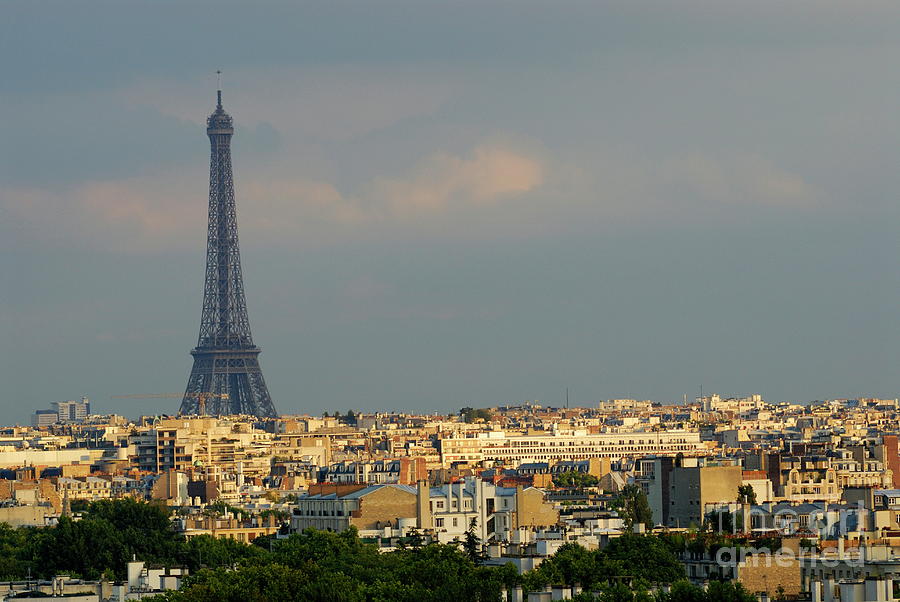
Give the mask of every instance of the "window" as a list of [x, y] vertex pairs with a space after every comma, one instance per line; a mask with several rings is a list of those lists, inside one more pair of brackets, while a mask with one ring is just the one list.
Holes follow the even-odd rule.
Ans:
[[444, 518], [437, 518], [435, 521], [435, 526], [439, 528], [445, 527], [444, 526]]
[[[453, 519], [452, 517], [452, 525], [453, 527], [457, 527], [458, 525], [458, 519], [454, 517]], [[442, 520], [444, 519], [440, 519], [438, 520]]]

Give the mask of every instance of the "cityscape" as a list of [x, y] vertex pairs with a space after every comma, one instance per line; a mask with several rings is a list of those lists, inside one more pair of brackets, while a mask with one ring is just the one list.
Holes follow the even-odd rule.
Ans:
[[[0, 43], [18, 51], [43, 27], [62, 36], [22, 59], [0, 59], [11, 76], [0, 96], [24, 115], [1, 126], [7, 151], [0, 158], [4, 395], [0, 400], [0, 599], [13, 601], [126, 602], [308, 601], [651, 602], [888, 602], [900, 599], [900, 388], [896, 368], [900, 250], [896, 196], [900, 130], [895, 108], [900, 82], [892, 70], [900, 8], [890, 5], [723, 5], [697, 0], [675, 8], [665, 3], [413, 3], [231, 6], [212, 24], [203, 2], [103, 6], [112, 25], [92, 34], [78, 9], [15, 2], [0, 11]], [[155, 52], [108, 52], [134, 24], [135, 42]], [[171, 42], [140, 38], [156, 24], [170, 25]], [[70, 54], [72, 75], [53, 60]]]

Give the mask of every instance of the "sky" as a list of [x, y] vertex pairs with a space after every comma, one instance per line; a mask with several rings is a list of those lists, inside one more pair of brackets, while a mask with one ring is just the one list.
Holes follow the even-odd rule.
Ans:
[[204, 266], [209, 149], [204, 120], [215, 106], [216, 70], [221, 69], [224, 104], [237, 123], [232, 148], [245, 287], [252, 330], [271, 395], [279, 412], [406, 410], [441, 412], [528, 400], [560, 406], [568, 386], [573, 406], [619, 397], [673, 401], [707, 392], [791, 401], [860, 396], [899, 396], [900, 275], [900, 120], [900, 5], [894, 1], [530, 1], [130, 2], [6, 0], [0, 17], [0, 423], [28, 422], [30, 412], [59, 400], [89, 396], [96, 412], [136, 415], [177, 412], [180, 399], [112, 399], [113, 395], [182, 392], [199, 328]]

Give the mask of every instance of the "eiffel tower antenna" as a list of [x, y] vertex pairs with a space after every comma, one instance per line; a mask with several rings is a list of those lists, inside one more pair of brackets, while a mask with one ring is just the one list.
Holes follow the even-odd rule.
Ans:
[[[207, 134], [211, 144], [209, 207], [206, 265], [203, 306], [197, 346], [191, 351], [194, 361], [180, 409], [180, 414], [213, 415], [245, 414], [261, 417], [277, 417], [277, 413], [271, 399], [258, 362], [259, 349], [252, 340], [242, 278], [230, 146], [234, 131], [232, 118], [222, 107], [221, 89], [217, 89], [217, 109], [207, 118]], [[205, 401], [205, 408], [200, 408], [201, 400]], [[217, 70], [217, 80], [222, 75]]]

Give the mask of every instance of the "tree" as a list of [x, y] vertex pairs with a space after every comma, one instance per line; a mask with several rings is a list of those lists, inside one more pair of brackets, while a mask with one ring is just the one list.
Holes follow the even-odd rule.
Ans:
[[26, 573], [28, 563], [22, 553], [28, 542], [28, 531], [24, 529], [13, 528], [8, 524], [0, 522], [0, 580], [7, 581], [16, 580]]
[[567, 471], [557, 474], [553, 479], [553, 483], [558, 487], [570, 487], [581, 488], [598, 486], [599, 480], [596, 476], [586, 473], [575, 471]]
[[628, 584], [628, 590], [637, 592], [651, 583], [671, 583], [684, 579], [684, 569], [668, 543], [659, 537], [648, 535], [627, 534], [613, 539], [604, 549], [589, 551], [578, 544], [567, 543], [541, 563], [539, 567], [522, 575], [523, 587], [529, 591], [536, 591], [549, 584], [581, 585], [584, 591], [599, 593], [594, 597], [589, 593], [578, 599], [591, 600], [631, 600], [650, 601], [649, 595], [619, 598], [620, 585]]
[[470, 407], [463, 407], [459, 413], [463, 418], [466, 423], [472, 423], [481, 420], [486, 422], [491, 420], [493, 417], [493, 413], [487, 409], [474, 409]]
[[223, 516], [227, 513], [242, 519], [249, 516], [249, 512], [241, 508], [230, 505], [219, 499], [218, 501], [208, 504], [205, 509], [210, 514]]
[[646, 588], [637, 588], [621, 583], [601, 585], [596, 592], [583, 592], [571, 598], [573, 602], [653, 602], [658, 599], [651, 595]]
[[180, 590], [149, 598], [155, 602], [241, 602], [249, 600], [261, 602], [316, 600], [332, 600], [346, 602], [360, 602], [364, 599], [346, 579], [339, 583], [319, 578], [312, 580], [309, 572], [276, 564], [249, 566], [235, 571], [224, 569], [204, 569], [186, 579]]
[[747, 484], [745, 485], [740, 485], [737, 490], [738, 495], [737, 498], [737, 502], [744, 504], [748, 504], [753, 505], [757, 504], [757, 497], [755, 491], [751, 485]]
[[608, 577], [628, 576], [652, 583], [672, 583], [684, 577], [684, 568], [665, 541], [656, 536], [627, 533], [619, 537], [611, 539], [607, 546], [597, 552], [599, 557], [599, 569]]
[[693, 585], [687, 581], [682, 580], [674, 583], [668, 593], [664, 593], [659, 597], [659, 602], [706, 602], [708, 599], [703, 589]]
[[463, 544], [463, 549], [467, 557], [475, 564], [479, 564], [488, 558], [484, 552], [481, 540], [476, 533], [477, 519], [473, 517], [465, 534]]
[[632, 530], [635, 524], [643, 524], [648, 528], [652, 528], [653, 524], [652, 511], [649, 505], [646, 495], [640, 487], [633, 484], [629, 484], [624, 487], [614, 502], [613, 506], [624, 520], [626, 530]]
[[35, 567], [42, 576], [49, 577], [59, 572], [69, 572], [87, 579], [99, 578], [105, 571], [112, 570], [119, 579], [125, 576], [127, 563], [134, 555], [150, 563], [175, 564], [182, 538], [175, 534], [170, 521], [171, 511], [166, 507], [125, 498], [120, 500], [104, 500], [93, 502], [84, 512], [81, 520], [75, 521], [63, 516], [55, 527], [34, 530], [30, 548], [35, 558], [42, 560]]
[[228, 538], [218, 538], [207, 535], [200, 535], [188, 539], [181, 547], [180, 562], [186, 565], [193, 573], [203, 567], [212, 568], [228, 568], [251, 559], [262, 559], [266, 554], [262, 547], [254, 545], [247, 545]]
[[566, 543], [540, 565], [537, 570], [540, 578], [534, 579], [532, 585], [534, 589], [546, 584], [562, 584], [570, 586], [580, 584], [584, 589], [589, 589], [596, 583], [599, 575], [597, 555], [578, 544], [572, 543]]
[[732, 514], [726, 508], [710, 511], [705, 517], [704, 528], [714, 532], [727, 533], [734, 532], [734, 520]]
[[711, 581], [706, 592], [706, 600], [709, 602], [754, 602], [758, 599], [746, 590], [741, 583], [731, 582]]

